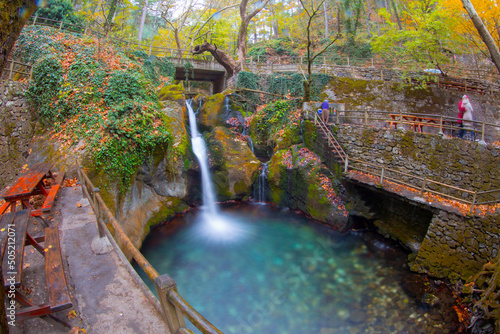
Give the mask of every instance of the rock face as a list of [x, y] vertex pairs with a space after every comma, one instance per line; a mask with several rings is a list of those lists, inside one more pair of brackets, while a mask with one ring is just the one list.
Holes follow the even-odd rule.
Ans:
[[270, 195], [271, 201], [281, 206], [287, 206], [292, 209], [297, 209], [309, 215], [314, 219], [324, 222], [339, 230], [344, 230], [348, 225], [348, 215], [335, 188], [339, 189], [340, 185], [331, 179], [331, 173], [322, 164], [318, 156], [301, 145], [295, 145], [287, 149], [278, 151], [273, 156], [269, 163], [269, 172], [268, 179], [270, 190]]
[[[247, 114], [235, 106], [232, 102], [229, 96], [220, 93], [207, 97], [199, 95], [194, 100], [194, 107], [199, 106], [198, 114], [197, 116], [199, 131], [211, 131], [214, 127], [219, 126], [228, 127], [226, 126], [241, 127], [244, 122], [243, 118]], [[242, 116], [242, 112], [246, 114]]]
[[102, 171], [95, 168], [86, 151], [73, 147], [65, 147], [50, 139], [50, 135], [46, 134], [35, 138], [30, 146], [33, 151], [28, 160], [28, 164], [39, 162], [48, 161], [56, 163], [55, 169], [68, 171], [67, 177], [76, 177], [76, 167], [81, 163], [95, 187], [99, 187], [102, 198], [137, 248], [141, 247], [142, 242], [149, 232], [151, 226], [158, 224], [172, 216], [189, 208], [188, 173], [186, 161], [192, 158], [189, 149], [189, 140], [186, 129], [186, 112], [178, 103], [171, 101], [164, 101], [162, 111], [171, 126], [169, 130], [173, 138], [172, 145], [157, 148], [153, 155], [140, 166], [131, 181], [130, 187], [124, 191]]
[[210, 152], [210, 159], [212, 174], [212, 178], [218, 197], [218, 201], [246, 198], [251, 192], [252, 186], [258, 176], [258, 171], [261, 164], [250, 149], [246, 141], [236, 135], [228, 128], [218, 126], [213, 129], [211, 133], [207, 136], [207, 146]]
[[476, 217], [472, 216], [466, 217], [453, 213], [443, 211], [433, 217], [429, 230], [415, 258], [411, 264], [411, 270], [424, 273], [437, 277], [447, 277], [455, 280], [459, 278], [467, 280], [478, 272], [485, 263], [494, 261], [499, 255], [500, 231], [498, 224], [498, 215], [489, 214], [484, 217]]
[[28, 103], [24, 97], [24, 91], [28, 85], [26, 84], [10, 81], [0, 86], [0, 167], [0, 190], [12, 182], [13, 182], [19, 172], [25, 163], [29, 153], [28, 146], [33, 137], [35, 125], [32, 115], [28, 108]]

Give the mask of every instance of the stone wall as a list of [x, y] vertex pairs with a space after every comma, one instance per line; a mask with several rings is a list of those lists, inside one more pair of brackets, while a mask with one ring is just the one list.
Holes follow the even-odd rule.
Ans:
[[433, 276], [468, 280], [481, 270], [483, 264], [491, 262], [497, 257], [500, 243], [500, 224], [498, 215], [489, 215], [485, 217], [466, 217], [445, 211], [441, 211], [433, 217], [426, 236], [416, 256], [411, 265], [411, 270], [429, 274]]
[[0, 189], [10, 184], [17, 176], [26, 162], [29, 152], [28, 146], [33, 138], [35, 123], [29, 110], [27, 101], [24, 96], [28, 84], [10, 81], [4, 81], [0, 83], [0, 182]]
[[[484, 146], [476, 142], [465, 141], [457, 138], [448, 139], [435, 135], [406, 131], [392, 130], [385, 128], [366, 127], [351, 125], [341, 125], [336, 130], [336, 137], [345, 150], [349, 157], [374, 163], [413, 175], [473, 191], [486, 191], [500, 188], [500, 148], [492, 145]], [[457, 192], [436, 186], [429, 186], [431, 189], [448, 193], [457, 197], [467, 198], [465, 192]], [[422, 181], [408, 176], [405, 181], [418, 187], [422, 186]], [[489, 199], [486, 196], [477, 200]], [[386, 176], [390, 176], [390, 172], [386, 172]]]

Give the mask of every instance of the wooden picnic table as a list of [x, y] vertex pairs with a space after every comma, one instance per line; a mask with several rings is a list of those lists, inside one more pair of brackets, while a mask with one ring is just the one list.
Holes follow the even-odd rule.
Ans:
[[458, 123], [456, 121], [446, 120], [438, 118], [433, 118], [422, 116], [415, 115], [389, 114], [392, 120], [388, 121], [390, 128], [394, 128], [397, 129], [397, 124], [407, 124], [411, 126], [411, 130], [418, 132], [423, 132], [423, 127], [426, 126], [437, 128], [440, 128], [442, 123], [443, 128], [447, 122], [451, 127], [454, 123]]
[[[54, 316], [53, 313], [72, 307], [69, 291], [67, 286], [63, 267], [57, 226], [46, 228], [44, 236], [32, 237], [28, 232], [28, 224], [31, 216], [29, 208], [0, 215], [0, 252], [2, 263], [3, 282], [5, 293], [8, 298], [8, 306], [12, 305], [12, 300], [18, 303], [23, 307], [15, 309], [15, 321], [20, 321], [35, 317], [48, 317], [69, 328], [68, 324]], [[31, 245], [45, 257], [45, 273], [47, 286], [48, 302], [37, 306], [20, 291], [25, 249], [26, 245]], [[44, 242], [44, 248], [39, 244]]]
[[[0, 209], [0, 214], [7, 212], [10, 207], [10, 211], [15, 211], [17, 203], [20, 200], [22, 208], [33, 209], [29, 201], [32, 196], [40, 195], [44, 195], [44, 202], [41, 209], [31, 211], [31, 216], [38, 216], [50, 210], [56, 195], [61, 185], [64, 178], [64, 173], [58, 173], [57, 178], [55, 178], [51, 170], [53, 164], [45, 163], [39, 163], [33, 165], [29, 170], [18, 178], [14, 185], [0, 194], [0, 195], [6, 202]], [[47, 187], [45, 183], [48, 178], [53, 180], [52, 186]]]

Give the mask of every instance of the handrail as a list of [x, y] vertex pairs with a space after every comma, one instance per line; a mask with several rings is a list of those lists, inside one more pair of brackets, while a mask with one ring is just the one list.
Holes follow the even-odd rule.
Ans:
[[[32, 65], [27, 64], [16, 61], [11, 59], [7, 59], [5, 69], [4, 67], [4, 72], [0, 73], [0, 77], [2, 77], [6, 76], [9, 81], [13, 78], [14, 74], [19, 74], [22, 78], [26, 78], [31, 81], [32, 76], [32, 72], [33, 68]], [[27, 69], [27, 73], [26, 71], [21, 71], [15, 68], [15, 65], [18, 65]]]
[[314, 114], [314, 121], [315, 125], [319, 125], [320, 128], [327, 137], [329, 147], [333, 146], [335, 149], [342, 162], [345, 163], [347, 162], [347, 155], [344, 151], [341, 146], [328, 128], [324, 121], [319, 117], [318, 116], [316, 112]]
[[[478, 202], [477, 197], [485, 194], [489, 194], [497, 192], [500, 193], [500, 189], [479, 192], [462, 188], [436, 181], [413, 174], [407, 173], [378, 164], [353, 158], [347, 158], [346, 168], [344, 172], [346, 173], [350, 170], [356, 170], [367, 173], [374, 176], [380, 177], [380, 184], [383, 184], [385, 180], [408, 186], [412, 188], [420, 190], [420, 195], [426, 192], [457, 201], [471, 206], [469, 211], [472, 215], [475, 206], [490, 204], [500, 203], [500, 197], [496, 200], [484, 202]], [[429, 184], [440, 186], [445, 189], [450, 189], [465, 193], [472, 196], [472, 200], [469, 200], [434, 190], [428, 187]], [[409, 183], [402, 180], [401, 176], [406, 176], [412, 179], [421, 181], [420, 187], [415, 184]], [[359, 165], [365, 165], [373, 168], [375, 171], [359, 167]], [[396, 175], [392, 177], [389, 177], [385, 174], [388, 171]], [[352, 164], [354, 162], [360, 164], [358, 165]], [[381, 172], [376, 173], [377, 169]]]
[[159, 299], [163, 312], [163, 316], [173, 334], [184, 333], [193, 334], [192, 331], [186, 328], [183, 316], [184, 315], [204, 334], [223, 334], [214, 326], [193, 308], [178, 294], [175, 281], [168, 274], [160, 275], [150, 263], [134, 245], [115, 218], [101, 197], [99, 189], [94, 187], [91, 181], [83, 170], [83, 167], [79, 167], [78, 173], [82, 188], [95, 214], [100, 237], [108, 236], [113, 239], [113, 235], [109, 230], [108, 226], [106, 222], [110, 224], [116, 238], [121, 241], [128, 252], [146, 274], [155, 284]]
[[[410, 113], [394, 112], [370, 110], [345, 110], [343, 115], [334, 119], [334, 124], [346, 123], [349, 119], [349, 124], [366, 125], [373, 125], [373, 121], [383, 122], [384, 124], [401, 125], [410, 125], [418, 128], [427, 133], [435, 134], [436, 131], [429, 131], [429, 128], [438, 129], [439, 134], [444, 134], [444, 130], [452, 131], [461, 129], [471, 131], [481, 135], [480, 142], [485, 143], [487, 139], [487, 129], [496, 133], [493, 129], [500, 129], [500, 125], [486, 122], [473, 120], [467, 121], [473, 124], [473, 129], [462, 128], [458, 127], [457, 117], [432, 114]], [[430, 118], [434, 119], [438, 123], [428, 123], [418, 120], [419, 118], [423, 119]], [[405, 117], [414, 117], [416, 121], [405, 120]], [[381, 117], [377, 117], [377, 114], [381, 114]]]

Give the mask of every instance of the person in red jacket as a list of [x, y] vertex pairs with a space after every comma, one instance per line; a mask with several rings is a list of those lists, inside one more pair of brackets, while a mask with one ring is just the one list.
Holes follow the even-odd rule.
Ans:
[[463, 101], [466, 99], [468, 99], [467, 95], [464, 95], [458, 104], [458, 112], [457, 119], [458, 125], [460, 128], [458, 135], [459, 138], [463, 138], [464, 134], [463, 123], [463, 116], [466, 110], [464, 105], [463, 107]]

